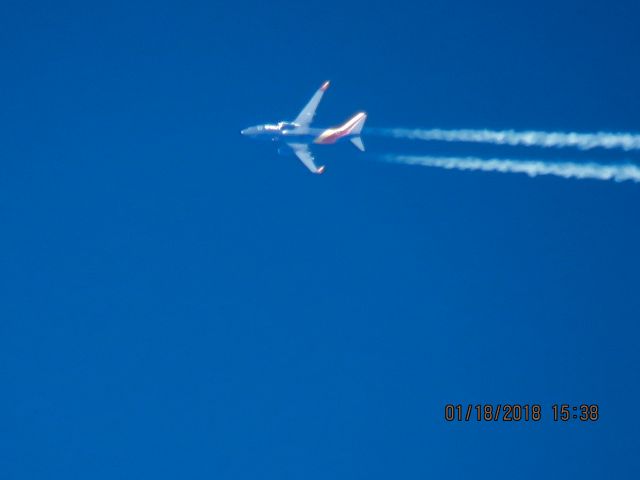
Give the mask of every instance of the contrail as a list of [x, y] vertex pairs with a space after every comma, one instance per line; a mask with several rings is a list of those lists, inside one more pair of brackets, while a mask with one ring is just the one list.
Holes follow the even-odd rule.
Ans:
[[640, 134], [603, 132], [591, 133], [528, 131], [464, 129], [435, 129], [375, 128], [368, 131], [372, 133], [397, 138], [454, 142], [490, 143], [500, 145], [550, 147], [560, 148], [565, 147], [572, 147], [584, 150], [596, 148], [631, 150], [640, 150]]
[[473, 157], [446, 157], [424, 156], [387, 155], [382, 158], [387, 161], [408, 164], [449, 169], [512, 173], [524, 173], [532, 177], [540, 175], [553, 175], [565, 178], [605, 180], [613, 180], [619, 182], [628, 180], [640, 183], [640, 167], [634, 164], [611, 164], [589, 163], [559, 162], [551, 162], [536, 160], [488, 159], [484, 159]]

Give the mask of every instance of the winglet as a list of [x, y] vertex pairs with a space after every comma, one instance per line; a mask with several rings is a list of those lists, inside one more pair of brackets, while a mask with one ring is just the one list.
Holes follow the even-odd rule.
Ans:
[[321, 92], [322, 90], [323, 92], [327, 90], [330, 84], [330, 81], [325, 81], [320, 88]]
[[317, 175], [318, 174], [322, 174], [325, 170], [325, 166], [324, 165], [320, 167], [316, 170]]

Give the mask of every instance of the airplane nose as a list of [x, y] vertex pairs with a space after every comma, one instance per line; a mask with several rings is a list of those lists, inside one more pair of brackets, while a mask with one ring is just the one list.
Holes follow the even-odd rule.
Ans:
[[256, 127], [248, 127], [244, 129], [243, 129], [240, 131], [241, 135], [248, 136], [253, 136], [257, 134], [258, 132], [258, 128]]

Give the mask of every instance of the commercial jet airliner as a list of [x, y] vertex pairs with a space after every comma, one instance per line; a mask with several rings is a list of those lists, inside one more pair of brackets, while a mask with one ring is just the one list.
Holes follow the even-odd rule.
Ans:
[[311, 128], [310, 126], [318, 106], [324, 93], [330, 85], [327, 80], [317, 91], [295, 119], [291, 122], [282, 121], [276, 124], [264, 124], [243, 129], [240, 134], [256, 138], [261, 138], [285, 143], [312, 173], [320, 174], [324, 172], [325, 166], [317, 167], [312, 154], [309, 149], [309, 144], [332, 144], [343, 138], [348, 138], [359, 150], [364, 151], [364, 146], [360, 134], [367, 117], [366, 113], [362, 112], [358, 113], [341, 125], [333, 128]]

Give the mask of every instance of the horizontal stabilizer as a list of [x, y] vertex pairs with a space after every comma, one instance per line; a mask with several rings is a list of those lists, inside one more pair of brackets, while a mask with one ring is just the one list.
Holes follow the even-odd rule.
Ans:
[[350, 141], [361, 151], [365, 151], [365, 148], [362, 140], [360, 136], [358, 136], [350, 138]]

